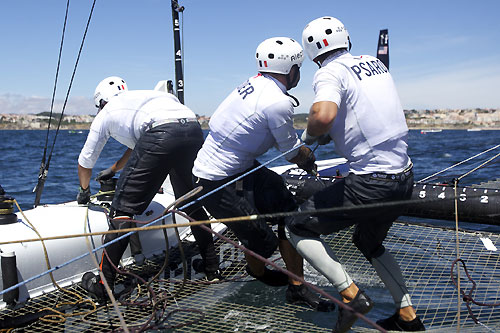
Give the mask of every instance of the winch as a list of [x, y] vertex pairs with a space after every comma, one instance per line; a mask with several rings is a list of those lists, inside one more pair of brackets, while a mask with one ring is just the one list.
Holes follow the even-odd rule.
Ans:
[[100, 188], [100, 192], [104, 192], [103, 193], [112, 191], [112, 193], [102, 194], [103, 195], [98, 195], [97, 198], [100, 201], [111, 201], [113, 200], [115, 188], [116, 188], [117, 178], [112, 178], [105, 180], [101, 180], [99, 181], [101, 186]]
[[3, 189], [0, 184], [0, 224], [9, 224], [17, 222], [17, 217], [13, 212], [13, 204], [14, 200], [12, 197], [5, 195], [5, 193], [4, 189]]

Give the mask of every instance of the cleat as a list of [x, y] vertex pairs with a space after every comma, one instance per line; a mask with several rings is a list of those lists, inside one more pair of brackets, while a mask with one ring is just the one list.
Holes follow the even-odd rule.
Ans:
[[376, 323], [380, 326], [386, 330], [391, 331], [425, 331], [425, 327], [418, 316], [414, 319], [410, 321], [405, 321], [401, 318], [397, 312], [392, 316], [386, 319], [378, 320]]
[[280, 271], [276, 270], [271, 270], [266, 267], [265, 268], [264, 273], [262, 276], [258, 276], [254, 275], [248, 265], [247, 264], [246, 269], [247, 273], [251, 276], [267, 285], [275, 287], [279, 287], [288, 285], [288, 276]]
[[93, 272], [87, 272], [83, 275], [81, 284], [82, 288], [86, 290], [91, 297], [95, 299], [100, 303], [105, 303], [109, 298], [105, 290], [103, 285], [100, 280], [100, 276], [96, 276]]
[[329, 312], [335, 310], [335, 304], [327, 300], [323, 299], [318, 296], [305, 285], [303, 284], [297, 286], [295, 285], [289, 284], [286, 293], [286, 298], [287, 302], [291, 304], [306, 305], [317, 311], [324, 312]]
[[[354, 313], [348, 310], [343, 307], [339, 307], [337, 322], [333, 331], [337, 333], [343, 332], [347, 332], [352, 326], [358, 318]], [[358, 313], [365, 314], [369, 312], [372, 308], [373, 304], [372, 300], [361, 290], [359, 290], [354, 299], [346, 304], [351, 307], [354, 311]]]

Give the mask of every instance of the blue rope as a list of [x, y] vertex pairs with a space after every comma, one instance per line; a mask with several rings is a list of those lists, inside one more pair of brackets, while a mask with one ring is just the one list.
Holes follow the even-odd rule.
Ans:
[[[81, 255], [74, 258], [67, 262], [52, 268], [40, 274], [23, 281], [0, 292], [0, 295], [15, 289], [21, 286], [68, 265], [74, 262], [98, 251], [101, 249], [135, 233], [137, 231], [132, 231], [122, 235], [107, 243], [101, 245], [90, 252], [91, 253], [87, 252]], [[195, 200], [179, 208], [180, 211], [200, 201], [218, 191], [228, 186], [254, 172], [263, 167], [264, 167], [278, 159], [295, 150], [303, 146], [305, 144], [303, 143], [281, 154], [245, 173], [232, 180], [209, 192]], [[156, 223], [165, 218], [170, 216], [172, 214], [171, 212], [166, 215], [162, 216], [151, 222], [141, 227], [144, 228]]]

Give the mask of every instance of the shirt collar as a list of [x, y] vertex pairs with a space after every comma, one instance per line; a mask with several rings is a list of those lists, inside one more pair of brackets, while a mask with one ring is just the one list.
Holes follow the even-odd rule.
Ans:
[[283, 84], [278, 80], [272, 76], [267, 73], [262, 73], [262, 75], [266, 78], [270, 79], [275, 82], [282, 91], [284, 94], [285, 92], [286, 94], [287, 90], [284, 84]]
[[334, 52], [334, 53], [330, 55], [322, 62], [321, 67], [323, 67], [327, 65], [327, 64], [340, 57], [344, 55], [350, 53], [346, 50], [344, 50], [342, 51]]

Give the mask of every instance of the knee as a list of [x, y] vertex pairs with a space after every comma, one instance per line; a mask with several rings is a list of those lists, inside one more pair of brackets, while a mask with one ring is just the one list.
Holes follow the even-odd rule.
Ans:
[[133, 217], [133, 214], [128, 213], [118, 210], [116, 210], [112, 209], [109, 216], [111, 220], [111, 225], [113, 229], [118, 229], [129, 228], [133, 226], [131, 221]]
[[363, 237], [358, 233], [353, 233], [353, 242], [355, 245], [370, 263], [373, 258], [377, 258], [383, 254], [385, 250], [385, 248], [382, 244], [371, 241]]

